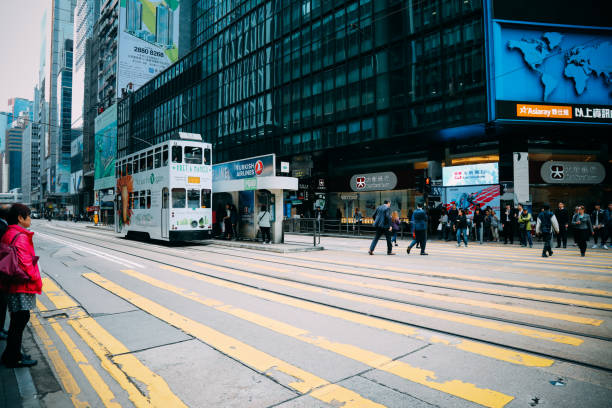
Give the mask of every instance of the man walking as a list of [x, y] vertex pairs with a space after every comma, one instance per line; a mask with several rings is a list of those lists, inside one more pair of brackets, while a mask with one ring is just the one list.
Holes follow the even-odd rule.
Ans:
[[555, 216], [559, 224], [559, 232], [557, 235], [557, 243], [556, 248], [560, 248], [562, 243], [564, 249], [567, 247], [567, 236], [569, 224], [569, 213], [567, 209], [565, 209], [564, 203], [560, 202], [558, 205], [558, 209], [555, 212]]
[[592, 213], [591, 214], [591, 223], [593, 227], [594, 233], [594, 242], [593, 249], [597, 248], [598, 238], [601, 243], [601, 248], [604, 248], [606, 238], [605, 233], [605, 213], [601, 208], [600, 204], [596, 204]]
[[417, 206], [417, 210], [413, 213], [412, 218], [412, 223], [414, 235], [415, 236], [413, 240], [406, 250], [409, 255], [412, 247], [418, 243], [421, 250], [420, 255], [429, 255], [425, 252], [427, 227], [428, 221], [428, 217], [426, 213], [423, 209], [423, 204], [419, 203]]
[[371, 256], [380, 238], [384, 233], [387, 243], [387, 255], [396, 255], [392, 252], [391, 233], [392, 228], [391, 225], [391, 217], [390, 202], [386, 199], [383, 205], [380, 205], [375, 211], [373, 215], [374, 221], [374, 226], [376, 229], [376, 233], [368, 252]]
[[[455, 225], [458, 215], [458, 210], [456, 204], [453, 203], [450, 210], [448, 212], [448, 224], [449, 228], [453, 228]], [[447, 236], [447, 241], [451, 240], [450, 239], [450, 233], [448, 237]]]
[[539, 234], [541, 233], [543, 238], [544, 244], [543, 252], [542, 253], [542, 257], [552, 256], [553, 252], [551, 248], [551, 238], [553, 229], [557, 234], [559, 231], [559, 225], [555, 216], [550, 210], [550, 208], [547, 204], [543, 206], [544, 211], [541, 212], [538, 216], [536, 227], [536, 233]]

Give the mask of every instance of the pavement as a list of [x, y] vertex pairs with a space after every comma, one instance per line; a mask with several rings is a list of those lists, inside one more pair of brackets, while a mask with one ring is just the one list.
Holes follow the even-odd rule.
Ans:
[[[39, 364], [31, 373], [30, 401], [36, 399], [43, 406], [141, 407], [477, 407], [610, 407], [612, 390], [612, 251], [589, 249], [584, 259], [575, 248], [554, 250], [553, 258], [540, 258], [541, 243], [532, 249], [500, 244], [472, 244], [458, 249], [454, 243], [427, 242], [428, 257], [405, 253], [407, 241], [400, 241], [395, 256], [386, 256], [385, 243], [381, 241], [373, 256], [366, 254], [370, 240], [322, 236], [324, 251], [285, 253], [190, 243], [176, 245], [120, 239], [108, 230], [88, 228], [81, 223], [34, 221], [35, 243], [43, 276], [43, 293], [32, 316], [26, 350], [40, 351]], [[308, 245], [311, 237], [286, 235], [286, 245]], [[1, 369], [5, 393], [14, 389], [10, 370]]]

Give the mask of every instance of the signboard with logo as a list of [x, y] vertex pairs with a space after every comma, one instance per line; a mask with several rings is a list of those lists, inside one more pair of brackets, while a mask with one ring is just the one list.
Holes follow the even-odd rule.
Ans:
[[499, 177], [498, 162], [493, 163], [487, 163], [471, 165], [453, 166], [443, 168], [443, 178], [442, 182], [444, 187], [453, 186], [482, 185], [499, 183]]
[[258, 177], [266, 177], [275, 176], [275, 157], [274, 153], [269, 155], [259, 156], [235, 161], [222, 163], [213, 165], [213, 177], [214, 181], [235, 180]]
[[397, 185], [397, 176], [392, 172], [382, 172], [380, 173], [370, 173], [353, 175], [350, 180], [350, 188], [354, 191], [360, 192], [363, 191], [382, 191], [394, 189]]
[[548, 161], [543, 164], [540, 170], [541, 177], [546, 183], [553, 184], [598, 184], [604, 181], [606, 174], [605, 168], [601, 163], [595, 162], [576, 162], [554, 161]]

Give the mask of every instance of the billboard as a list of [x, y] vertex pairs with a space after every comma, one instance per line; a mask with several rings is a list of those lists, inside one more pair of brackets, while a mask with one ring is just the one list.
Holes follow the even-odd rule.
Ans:
[[444, 187], [453, 186], [483, 185], [490, 184], [499, 184], [499, 175], [498, 162], [493, 163], [486, 163], [480, 164], [443, 167], [443, 177], [442, 181]]
[[500, 208], [500, 185], [491, 185], [487, 186], [471, 186], [451, 187], [445, 188], [445, 197], [444, 202], [449, 206], [456, 203], [458, 209], [466, 210], [469, 215], [473, 213], [477, 203], [482, 208], [489, 206], [499, 214]]
[[114, 104], [101, 114], [96, 117], [95, 122], [95, 132], [94, 173], [94, 189], [96, 190], [113, 188], [115, 184], [115, 171], [114, 171], [117, 146], [117, 106]]
[[585, 122], [612, 123], [612, 30], [563, 27], [559, 26], [500, 21], [492, 22], [493, 72], [490, 90], [495, 101], [494, 114], [496, 118], [522, 120], [541, 120], [567, 122]]
[[178, 52], [180, 0], [120, 0], [119, 34], [119, 49], [117, 81], [118, 94], [122, 88], [127, 88], [128, 83], [132, 83], [135, 90], [178, 60]]
[[79, 171], [72, 173], [71, 172], [70, 194], [77, 194], [83, 187], [83, 172], [84, 171], [80, 170]]
[[275, 157], [274, 153], [269, 155], [259, 156], [240, 160], [213, 165], [213, 181], [234, 180], [258, 177], [264, 177], [275, 176]]

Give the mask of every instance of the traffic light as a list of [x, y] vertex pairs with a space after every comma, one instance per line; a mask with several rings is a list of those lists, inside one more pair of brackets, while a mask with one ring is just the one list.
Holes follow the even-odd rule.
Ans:
[[431, 179], [428, 177], [426, 177], [424, 181], [424, 193], [426, 194], [430, 194], [431, 192]]

